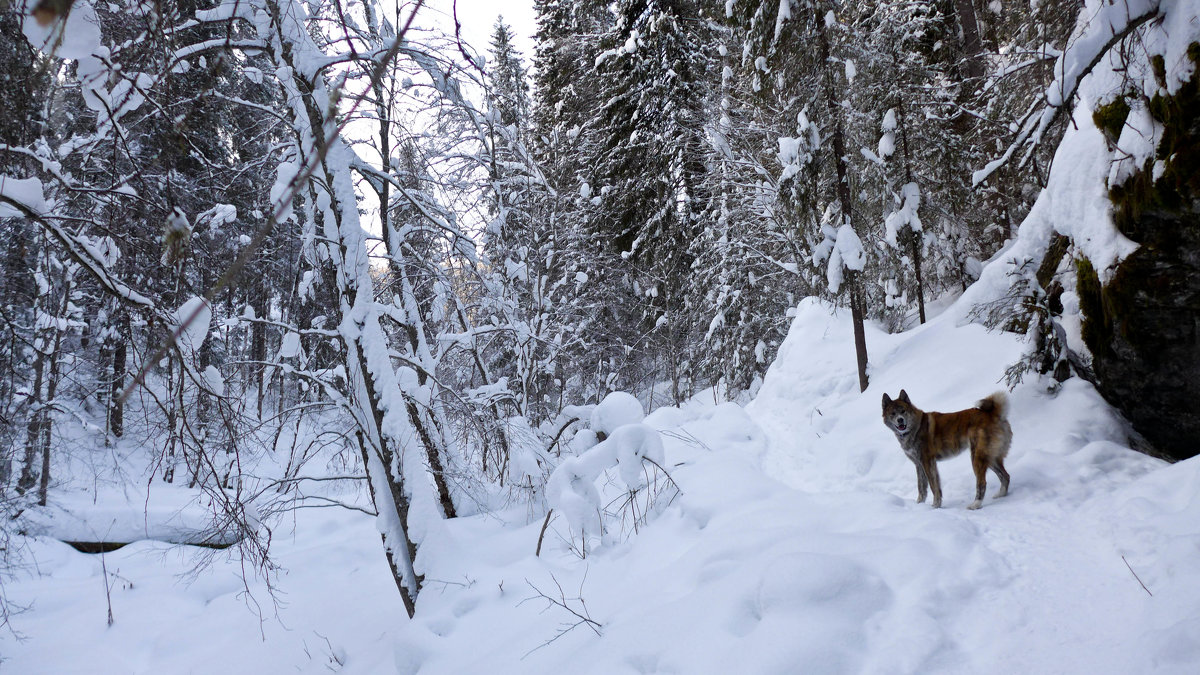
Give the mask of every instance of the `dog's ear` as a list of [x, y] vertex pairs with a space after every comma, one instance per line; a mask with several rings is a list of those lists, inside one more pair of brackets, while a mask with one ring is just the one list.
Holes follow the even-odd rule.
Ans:
[[882, 397], [882, 405], [885, 409], [893, 401], [887, 393], [884, 393]]
[[902, 389], [899, 395], [898, 400], [902, 402], [911, 404], [911, 402], [908, 395], [904, 389]]

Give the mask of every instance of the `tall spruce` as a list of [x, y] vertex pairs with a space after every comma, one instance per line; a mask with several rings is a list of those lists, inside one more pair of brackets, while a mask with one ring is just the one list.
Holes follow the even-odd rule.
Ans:
[[593, 142], [587, 157], [586, 191], [596, 196], [585, 213], [585, 230], [596, 245], [619, 254], [627, 266], [625, 293], [638, 312], [637, 333], [627, 336], [625, 347], [646, 353], [652, 361], [642, 366], [670, 381], [672, 399], [679, 403], [691, 393], [692, 368], [685, 355], [688, 336], [688, 276], [692, 260], [688, 245], [696, 236], [698, 216], [707, 208], [704, 186], [706, 80], [712, 69], [707, 51], [708, 29], [699, 5], [681, 0], [629, 0], [613, 5], [617, 23], [601, 38], [601, 51], [595, 62], [595, 78], [601, 101], [597, 114], [584, 131]]

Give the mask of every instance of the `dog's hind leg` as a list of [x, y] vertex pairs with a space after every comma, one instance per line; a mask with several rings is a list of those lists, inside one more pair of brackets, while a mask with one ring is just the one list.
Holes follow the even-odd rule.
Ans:
[[1008, 492], [1010, 477], [1003, 464], [1003, 458], [991, 459], [990, 467], [994, 473], [998, 476], [1001, 484], [1000, 488], [993, 497], [998, 498], [1006, 496]]
[[976, 478], [976, 494], [975, 501], [966, 507], [971, 510], [975, 510], [981, 507], [986, 488], [986, 472], [988, 468], [988, 460], [973, 443], [971, 451], [972, 465]]

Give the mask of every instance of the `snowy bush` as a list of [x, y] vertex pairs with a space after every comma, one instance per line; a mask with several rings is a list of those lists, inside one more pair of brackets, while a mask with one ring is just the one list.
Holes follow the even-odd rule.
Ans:
[[[657, 430], [640, 422], [644, 417], [640, 403], [631, 395], [621, 391], [609, 394], [591, 413], [591, 428], [576, 435], [584, 443], [567, 446], [582, 450], [578, 455], [566, 457], [552, 472], [546, 484], [546, 499], [550, 508], [565, 516], [573, 543], [578, 535], [580, 555], [586, 555], [588, 538], [599, 536], [604, 541], [614, 541], [630, 531], [635, 531], [657, 507], [659, 497], [666, 493], [673, 497], [679, 491], [663, 467], [663, 442]], [[602, 436], [600, 442], [593, 445], [587, 442]]]

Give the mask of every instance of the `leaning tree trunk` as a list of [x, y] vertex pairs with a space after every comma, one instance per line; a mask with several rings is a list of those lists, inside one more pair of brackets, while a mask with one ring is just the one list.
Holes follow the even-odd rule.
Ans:
[[[374, 301], [371, 268], [365, 236], [354, 197], [351, 150], [340, 136], [338, 124], [325, 102], [332, 100], [321, 72], [310, 72], [314, 57], [321, 55], [296, 9], [278, 0], [264, 2], [270, 16], [270, 25], [256, 25], [277, 67], [290, 69], [292, 77], [282, 81], [294, 138], [293, 153], [300, 167], [274, 208], [273, 220], [285, 211], [300, 184], [308, 188], [311, 203], [328, 205], [310, 212], [330, 240], [326, 244], [334, 265], [342, 329], [338, 331], [345, 348], [350, 411], [356, 419], [360, 444], [388, 563], [410, 618], [423, 582], [413, 567], [418, 545], [407, 536], [407, 524], [414, 485], [405, 486], [403, 477], [415, 474], [412, 467], [404, 468], [408, 454], [428, 454], [436, 450], [416, 447], [424, 442], [410, 424], [403, 404], [412, 395], [398, 379], [392, 363], [387, 338], [380, 324], [380, 312]], [[403, 42], [404, 29], [375, 63], [371, 80], [381, 78]]]

